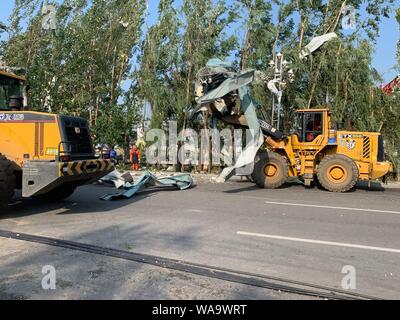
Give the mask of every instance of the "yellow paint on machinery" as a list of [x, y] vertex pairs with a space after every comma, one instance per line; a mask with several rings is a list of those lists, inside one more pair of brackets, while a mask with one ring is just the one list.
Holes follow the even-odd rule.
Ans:
[[0, 71], [0, 207], [10, 202], [14, 194], [14, 189], [22, 189], [23, 196], [56, 201], [67, 197], [72, 194], [78, 186], [96, 181], [114, 169], [114, 163], [108, 159], [95, 159], [87, 120], [80, 118], [30, 111], [23, 101], [27, 101], [27, 97], [21, 96], [26, 93], [25, 84], [25, 78], [5, 71]]
[[276, 188], [281, 186], [287, 181], [288, 177], [301, 177], [304, 181], [306, 186], [310, 186], [316, 179], [326, 189], [333, 192], [346, 192], [353, 188], [358, 180], [373, 180], [383, 178], [394, 171], [391, 163], [384, 160], [384, 148], [382, 135], [377, 133], [333, 130], [329, 109], [309, 109], [307, 110], [299, 110], [296, 128], [292, 134], [280, 140], [275, 140], [267, 136], [265, 143], [267, 152], [259, 154], [256, 158], [253, 178], [260, 187], [267, 188]]
[[110, 160], [89, 160], [87, 161], [77, 161], [73, 162], [59, 163], [59, 168], [60, 176], [71, 177], [84, 175], [99, 172], [111, 171], [114, 167], [114, 163]]
[[[43, 113], [29, 112], [13, 112], [9, 111], [5, 112], [0, 111], [0, 135], [2, 138], [0, 141], [0, 149], [2, 154], [14, 162], [19, 166], [23, 166], [24, 161], [31, 160], [37, 160], [50, 161], [54, 160], [58, 153], [58, 147], [61, 140], [61, 134], [58, 120], [56, 116]], [[61, 151], [63, 151], [64, 146], [61, 146]]]

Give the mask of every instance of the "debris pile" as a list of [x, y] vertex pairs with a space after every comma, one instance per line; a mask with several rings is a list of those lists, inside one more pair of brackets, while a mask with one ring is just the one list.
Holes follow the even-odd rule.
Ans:
[[157, 177], [148, 171], [146, 171], [135, 181], [130, 173], [122, 174], [118, 171], [114, 171], [100, 180], [101, 183], [113, 183], [117, 189], [122, 189], [122, 192], [114, 194], [108, 194], [101, 197], [101, 200], [109, 201], [116, 200], [127, 199], [131, 198], [143, 189], [152, 187], [169, 188], [174, 187], [180, 190], [185, 190], [191, 188], [193, 185], [193, 180], [190, 174], [181, 174], [165, 177]]
[[219, 182], [225, 182], [235, 175], [243, 176], [247, 176], [251, 175], [254, 169], [254, 159], [258, 151], [264, 142], [264, 135], [280, 138], [282, 133], [265, 121], [261, 121], [258, 117], [256, 111], [256, 104], [251, 98], [249, 85], [255, 80], [255, 70], [250, 69], [239, 72], [235, 71], [230, 65], [218, 59], [211, 59], [203, 69], [199, 71], [197, 76], [196, 93], [198, 105], [193, 114], [201, 112], [208, 114], [212, 119], [212, 128], [216, 128], [216, 121], [219, 120], [227, 124], [250, 129], [251, 139], [237, 160], [235, 165], [225, 169], [217, 180]]

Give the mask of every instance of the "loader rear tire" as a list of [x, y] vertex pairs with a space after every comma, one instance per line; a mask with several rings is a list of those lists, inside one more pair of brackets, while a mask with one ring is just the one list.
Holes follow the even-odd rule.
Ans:
[[359, 171], [357, 166], [355, 162], [350, 158], [344, 155], [338, 154], [329, 156], [322, 160], [319, 166], [317, 175], [319, 182], [323, 188], [331, 192], [344, 193], [349, 191], [354, 188], [358, 180], [359, 175]]
[[252, 175], [255, 182], [260, 188], [271, 189], [275, 189], [279, 188], [287, 182], [289, 175], [289, 169], [288, 164], [285, 158], [278, 154], [274, 152], [270, 152], [266, 153], [262, 153], [257, 155], [255, 161], [254, 171]]
[[0, 207], [3, 207], [10, 203], [14, 196], [15, 188], [15, 177], [14, 172], [12, 168], [12, 162], [6, 159], [6, 157], [0, 154]]
[[76, 185], [69, 184], [67, 185], [62, 185], [53, 190], [48, 193], [35, 196], [32, 197], [33, 199], [45, 202], [58, 202], [63, 200], [71, 196], [75, 191], [77, 187]]

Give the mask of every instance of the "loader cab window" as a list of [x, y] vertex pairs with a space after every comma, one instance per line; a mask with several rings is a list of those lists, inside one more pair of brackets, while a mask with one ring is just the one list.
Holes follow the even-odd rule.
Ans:
[[311, 113], [305, 112], [307, 113], [300, 113], [299, 116], [298, 123], [299, 123], [298, 127], [299, 142], [313, 142], [318, 136], [322, 135], [323, 131], [323, 113]]
[[0, 110], [17, 110], [22, 108], [23, 94], [23, 82], [20, 80], [4, 76], [5, 75], [0, 75]]

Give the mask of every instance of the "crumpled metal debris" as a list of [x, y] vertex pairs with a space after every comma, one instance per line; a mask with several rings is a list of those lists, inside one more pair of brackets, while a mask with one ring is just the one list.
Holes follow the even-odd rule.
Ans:
[[303, 59], [310, 55], [321, 47], [323, 44], [336, 38], [338, 38], [337, 34], [334, 32], [330, 33], [328, 33], [321, 36], [316, 37], [312, 39], [310, 43], [304, 48], [300, 54], [300, 59]]
[[[215, 118], [229, 124], [247, 127], [250, 129], [251, 139], [237, 160], [235, 165], [224, 169], [217, 182], [222, 183], [228, 180], [235, 175], [247, 176], [252, 174], [254, 167], [254, 160], [257, 153], [264, 142], [264, 134], [272, 137], [279, 138], [283, 135], [281, 132], [266, 122], [258, 119], [256, 111], [256, 105], [251, 96], [249, 86], [255, 79], [255, 70], [249, 69], [241, 72], [237, 72], [228, 64], [218, 59], [212, 59], [207, 63], [206, 67], [199, 71], [196, 94], [198, 107], [194, 110], [194, 114], [208, 109], [209, 113]], [[237, 99], [240, 99], [240, 113], [234, 111]], [[227, 107], [222, 109], [215, 105], [221, 104], [221, 100], [224, 100]]]
[[106, 177], [102, 178], [103, 182], [110, 182], [115, 183], [116, 187], [118, 184], [124, 191], [114, 194], [108, 194], [101, 197], [101, 200], [109, 201], [116, 200], [127, 199], [131, 198], [136, 194], [143, 189], [150, 187], [164, 187], [166, 188], [175, 187], [180, 190], [185, 190], [191, 188], [193, 185], [193, 180], [190, 174], [181, 174], [173, 176], [164, 177], [158, 178], [154, 175], [149, 172], [150, 171], [146, 171], [134, 182], [129, 182], [125, 181], [124, 183], [120, 184], [121, 178], [123, 179], [124, 175], [119, 174], [115, 174], [106, 179]]
[[120, 173], [118, 170], [114, 170], [114, 171], [105, 176], [98, 181], [103, 184], [106, 183], [114, 184], [114, 186], [118, 189], [122, 188], [122, 187], [126, 186], [127, 183], [133, 183], [134, 181], [133, 177], [132, 176], [129, 172], [124, 174]]

